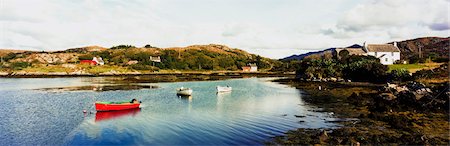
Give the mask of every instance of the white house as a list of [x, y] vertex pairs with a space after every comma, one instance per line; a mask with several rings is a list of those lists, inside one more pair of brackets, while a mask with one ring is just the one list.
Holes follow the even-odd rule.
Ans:
[[101, 57], [93, 57], [92, 61], [96, 62], [98, 65], [104, 65], [104, 62]]
[[398, 60], [400, 60], [400, 51], [398, 47], [396, 42], [393, 43], [395, 44], [368, 44], [364, 43], [363, 50], [368, 54], [366, 55], [370, 55], [380, 59], [380, 63], [384, 64], [385, 65], [389, 65], [393, 64]]
[[250, 72], [257, 72], [258, 69], [256, 68], [258, 68], [256, 64], [257, 63], [252, 63], [254, 64], [249, 64], [250, 68]]
[[360, 48], [338, 48], [336, 49], [337, 57], [340, 57], [339, 53], [344, 50], [348, 51], [348, 55], [363, 55], [365, 56], [370, 55], [380, 59], [380, 63], [384, 64], [385, 65], [389, 65], [393, 64], [398, 60], [400, 60], [400, 51], [398, 47], [396, 42], [393, 43], [395, 44], [368, 44], [364, 43], [364, 45]]

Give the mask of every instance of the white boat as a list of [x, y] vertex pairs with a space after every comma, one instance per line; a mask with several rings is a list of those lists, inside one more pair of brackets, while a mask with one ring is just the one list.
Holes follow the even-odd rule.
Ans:
[[193, 90], [191, 88], [187, 88], [181, 87], [182, 88], [177, 88], [176, 91], [177, 91], [177, 95], [184, 95], [188, 96], [192, 95]]
[[232, 91], [232, 87], [226, 86], [227, 87], [218, 86], [216, 88], [218, 93], [219, 92], [231, 92]]

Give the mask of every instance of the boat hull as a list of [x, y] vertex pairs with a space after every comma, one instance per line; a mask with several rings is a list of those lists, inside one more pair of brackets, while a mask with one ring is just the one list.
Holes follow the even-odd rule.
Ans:
[[140, 111], [142, 109], [138, 108], [132, 108], [134, 109], [119, 110], [115, 111], [101, 112], [96, 112], [95, 121], [98, 122], [103, 121], [110, 120], [123, 117], [129, 116], [133, 116], [137, 115]]
[[183, 95], [188, 96], [192, 95], [193, 90], [191, 89], [177, 89], [177, 95]]
[[232, 87], [224, 87], [218, 86], [216, 88], [218, 93], [219, 92], [231, 92], [232, 91]]
[[139, 108], [140, 104], [141, 103], [118, 103], [120, 104], [112, 103], [95, 103], [95, 107], [97, 111], [112, 111], [123, 110]]

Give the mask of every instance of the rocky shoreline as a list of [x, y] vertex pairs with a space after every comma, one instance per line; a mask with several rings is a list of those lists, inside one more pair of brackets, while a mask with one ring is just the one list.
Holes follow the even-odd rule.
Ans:
[[[322, 129], [314, 129], [302, 128], [290, 131], [282, 136], [275, 137], [270, 141], [265, 144], [270, 145], [312, 145], [316, 144], [331, 145], [357, 145], [361, 144], [378, 145], [449, 145], [450, 138], [449, 117], [449, 96], [448, 83], [434, 85], [429, 87], [419, 84], [409, 83], [403, 86], [398, 85], [397, 87], [381, 84], [361, 83], [335, 82], [312, 82], [300, 81], [293, 79], [281, 79], [275, 81], [277, 82], [290, 85], [306, 92], [301, 98], [309, 104], [320, 107], [326, 112], [333, 112], [336, 117], [345, 119], [348, 118], [355, 118], [359, 120], [341, 121], [337, 121], [342, 127], [332, 129], [328, 128]], [[408, 90], [398, 92], [396, 87]]]

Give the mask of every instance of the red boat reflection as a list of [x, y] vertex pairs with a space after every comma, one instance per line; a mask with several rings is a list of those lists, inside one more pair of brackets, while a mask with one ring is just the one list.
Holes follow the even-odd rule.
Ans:
[[97, 112], [95, 118], [95, 122], [99, 122], [101, 121], [114, 119], [123, 117], [128, 116], [133, 116], [137, 115], [140, 111], [142, 109], [138, 108], [134, 108], [134, 109], [121, 110], [117, 111], [103, 111]]

